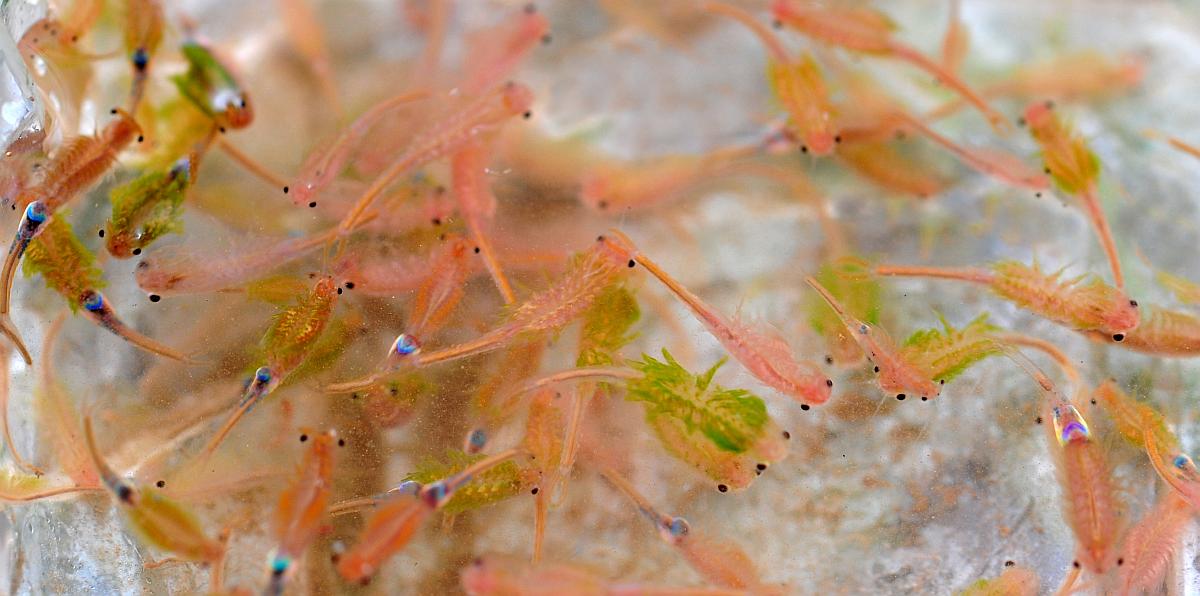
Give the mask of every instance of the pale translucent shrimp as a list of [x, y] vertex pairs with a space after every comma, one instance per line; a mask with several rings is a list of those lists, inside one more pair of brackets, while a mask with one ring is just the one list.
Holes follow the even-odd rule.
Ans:
[[343, 111], [329, 51], [321, 24], [313, 8], [308, 4], [308, 0], [278, 0], [281, 15], [289, 33], [288, 38], [298, 54], [306, 60], [317, 80], [323, 96], [336, 119], [341, 119]]
[[464, 79], [459, 88], [466, 94], [475, 94], [483, 92], [509, 78], [532, 49], [538, 45], [550, 42], [548, 21], [531, 2], [511, 19], [493, 28], [468, 34]]
[[487, 163], [490, 152], [476, 139], [466, 144], [451, 156], [451, 168], [454, 194], [461, 214], [466, 222], [472, 238], [477, 244], [489, 273], [506, 304], [512, 304], [517, 298], [501, 267], [490, 240], [488, 229], [494, 217], [496, 201], [487, 178]]
[[329, 494], [332, 489], [334, 446], [338, 441], [336, 432], [328, 431], [323, 433], [301, 434], [301, 442], [311, 441], [311, 446], [306, 452], [299, 473], [289, 487], [280, 495], [274, 515], [276, 547], [270, 562], [270, 578], [267, 593], [282, 595], [285, 581], [294, 571], [295, 564], [319, 533], [328, 508]]
[[630, 239], [617, 230], [612, 230], [600, 239], [615, 255], [628, 260], [629, 265], [640, 264], [671, 291], [742, 366], [764, 384], [806, 405], [819, 405], [828, 401], [833, 382], [813, 364], [797, 360], [787, 342], [776, 334], [765, 332], [741, 321], [728, 319], [688, 290], [637, 249]]

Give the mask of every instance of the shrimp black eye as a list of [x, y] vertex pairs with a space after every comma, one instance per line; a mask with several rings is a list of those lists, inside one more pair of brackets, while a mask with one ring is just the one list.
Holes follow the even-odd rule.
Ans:
[[826, 379], [826, 383], [827, 387], [833, 387], [833, 381], [830, 379]]
[[806, 411], [810, 410], [810, 406], [807, 404], [801, 404], [800, 408], [802, 409], [800, 410]]
[[1115, 333], [1117, 334], [1113, 334], [1112, 339], [1116, 342], [1122, 342], [1125, 338], [1125, 334], [1121, 333]]
[[1138, 303], [1136, 300], [1132, 300], [1132, 298], [1129, 302], [1132, 307], [1138, 307]]
[[728, 486], [724, 484], [718, 484], [717, 488], [719, 492], [724, 493], [728, 491]]
[[906, 395], [902, 393], [898, 394], [897, 394], [896, 398], [898, 401], [902, 401], [906, 399]]
[[525, 111], [522, 115], [524, 119], [530, 119], [532, 116], [532, 112], [530, 111]]
[[801, 152], [806, 154], [808, 153], [808, 149], [806, 145], [801, 145], [800, 150], [801, 148]]

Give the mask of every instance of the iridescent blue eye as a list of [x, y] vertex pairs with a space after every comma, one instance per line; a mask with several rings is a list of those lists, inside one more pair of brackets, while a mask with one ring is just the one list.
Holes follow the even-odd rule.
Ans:
[[255, 373], [255, 379], [258, 383], [263, 384], [269, 383], [272, 377], [271, 370], [267, 367], [264, 366], [257, 369]]
[[486, 445], [487, 439], [487, 432], [481, 429], [475, 429], [470, 434], [468, 440], [471, 447], [475, 449], [481, 449]]
[[290, 566], [291, 560], [286, 557], [280, 557], [278, 556], [273, 559], [271, 566], [272, 573], [275, 575], [283, 575]]
[[401, 356], [411, 355], [420, 349], [420, 345], [415, 338], [407, 334], [401, 334], [396, 338], [394, 345], [394, 349], [397, 354]]
[[47, 216], [45, 204], [39, 201], [34, 201], [28, 205], [25, 211], [25, 217], [31, 221], [37, 223], [41, 223], [45, 221]]
[[99, 292], [90, 292], [84, 295], [83, 305], [85, 309], [91, 312], [100, 311], [105, 307], [103, 297]]
[[400, 495], [405, 495], [414, 496], [420, 493], [422, 487], [421, 483], [411, 480], [402, 482], [389, 492]]
[[1067, 442], [1071, 440], [1076, 435], [1082, 439], [1086, 439], [1089, 435], [1089, 431], [1087, 427], [1078, 422], [1072, 421], [1065, 426], [1062, 431], [1062, 441]]
[[424, 501], [431, 507], [439, 507], [446, 498], [448, 493], [448, 489], [444, 482], [438, 481], [424, 487], [423, 492]]
[[1191, 458], [1184, 454], [1180, 454], [1175, 457], [1173, 461], [1173, 465], [1178, 469], [1185, 470], [1191, 466], [1192, 462]]
[[672, 537], [679, 537], [688, 534], [690, 530], [690, 526], [686, 519], [679, 517], [673, 517], [668, 527], [668, 531]]

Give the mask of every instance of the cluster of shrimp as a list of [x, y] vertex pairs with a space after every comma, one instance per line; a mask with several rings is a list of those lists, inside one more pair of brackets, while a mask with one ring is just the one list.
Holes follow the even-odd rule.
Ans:
[[[607, 1], [590, 11], [490, 2], [491, 24], [468, 26], [469, 2], [404, 0], [360, 33], [419, 40], [411, 53], [373, 47], [327, 25], [367, 4], [286, 0], [229, 8], [247, 40], [160, 0], [63, 0], [14, 40], [45, 119], [13, 135], [0, 162], [12, 240], [0, 276], [0, 420], [7, 460], [0, 474], [0, 503], [101, 502], [116, 512], [148, 574], [163, 574], [173, 589], [225, 594], [339, 593], [372, 584], [390, 593], [464, 590], [470, 594], [774, 594], [820, 591], [821, 582], [754, 562], [802, 546], [724, 537], [699, 498], [768, 500], [769, 491], [788, 493], [785, 459], [837, 486], [830, 441], [868, 426], [903, 426], [904, 415], [960, 420], [977, 409], [963, 376], [980, 378], [981, 361], [1030, 381], [1029, 424], [1004, 428], [1006, 443], [1041, 427], [1046, 439], [1034, 452], [1056, 470], [1061, 511], [1047, 515], [1069, 530], [1074, 546], [1060, 564], [995, 551], [976, 574], [949, 586], [968, 594], [1032, 594], [1057, 583], [1059, 592], [1140, 593], [1163, 587], [1200, 501], [1200, 474], [1171, 425], [1174, 413], [1113, 379], [1091, 382], [1092, 368], [1063, 345], [1100, 354], [1135, 351], [1152, 362], [1200, 356], [1200, 316], [1132, 299], [1097, 154], [1067, 116], [1140, 88], [1143, 57], [1071, 51], [1012, 68], [985, 85], [966, 79], [971, 37], [954, 0], [940, 48], [927, 52], [908, 44], [888, 14], [866, 5], [802, 0]], [[559, 19], [610, 19], [618, 32], [579, 43], [617, 47], [650, 36], [661, 52], [689, 53], [711, 31], [747, 38], [766, 60], [757, 82], [771, 100], [744, 142], [642, 159], [611, 156], [582, 134], [551, 134], [559, 83], [538, 79], [531, 65], [561, 51], [551, 28]], [[981, 180], [1031, 204], [1057, 193], [1087, 227], [1098, 265], [1017, 260], [947, 267], [860, 255], [838, 184], [843, 180], [921, 211], [945, 193]], [[820, 240], [813, 256], [787, 265], [772, 282], [804, 296], [796, 317], [757, 321], [727, 308], [666, 250], [682, 244], [694, 258], [742, 240], [693, 236], [681, 218], [714, 188], [750, 196], [760, 183], [804, 207]], [[900, 343], [891, 337], [901, 296], [884, 283], [890, 277], [933, 278], [985, 289], [1001, 318], [980, 310], [960, 323], [942, 315]], [[567, 549], [611, 529], [588, 511], [616, 511], [622, 535], [652, 560], [692, 571], [645, 576], [630, 552], [621, 573], [597, 570]], [[1200, 304], [1200, 284], [1154, 268], [1139, 250], [1140, 261], [1183, 304]], [[31, 415], [9, 422], [9, 380], [32, 375]], [[484, 542], [482, 525], [529, 511], [517, 541]], [[892, 91], [896, 79], [943, 103], [920, 113]], [[761, 527], [794, 527], [802, 510], [792, 502]], [[836, 523], [854, 512], [809, 502]], [[56, 354], [88, 373], [59, 375]], [[892, 469], [862, 487], [906, 481]], [[1136, 474], [1163, 484], [1122, 490]], [[934, 157], [941, 152], [962, 166], [954, 176]], [[122, 585], [78, 584], [97, 593], [130, 588]], [[437, 517], [452, 547], [430, 536]], [[1033, 357], [1053, 362], [1060, 378], [1044, 373]], [[1182, 139], [1165, 137], [1172, 147], [1200, 156]], [[107, 334], [70, 323], [76, 313]], [[948, 130], [974, 130], [969, 144]]]

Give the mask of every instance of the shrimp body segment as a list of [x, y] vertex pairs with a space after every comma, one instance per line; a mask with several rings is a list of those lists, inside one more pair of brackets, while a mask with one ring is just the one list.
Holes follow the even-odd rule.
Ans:
[[290, 486], [280, 495], [274, 518], [277, 545], [270, 562], [270, 591], [277, 594], [282, 593], [284, 581], [293, 573], [294, 565], [317, 536], [327, 512], [332, 483], [334, 451], [337, 440], [336, 432], [328, 431], [310, 436], [306, 434], [303, 438], [311, 439], [312, 445], [306, 452], [298, 475]]
[[[1164, 357], [1194, 357], [1200, 354], [1200, 318], [1190, 313], [1151, 306], [1140, 324], [1121, 338], [1121, 347], [1146, 354]], [[1088, 333], [1089, 337], [1102, 342], [1109, 342], [1115, 340], [1112, 336], [1093, 331]]]
[[367, 521], [358, 542], [337, 560], [337, 571], [346, 581], [366, 584], [386, 560], [406, 547], [416, 533], [431, 514], [443, 508], [459, 488], [471, 481], [473, 477], [511, 459], [520, 454], [519, 450], [514, 449], [501, 452], [479, 461], [451, 477], [422, 486], [414, 496], [404, 495], [391, 499], [376, 510]]
[[1100, 171], [1100, 161], [1087, 145], [1085, 140], [1053, 112], [1051, 103], [1032, 103], [1026, 108], [1024, 117], [1029, 126], [1031, 134], [1041, 147], [1045, 168], [1060, 189], [1079, 199], [1100, 240], [1103, 249], [1109, 261], [1117, 288], [1124, 288], [1124, 277], [1112, 232], [1099, 200], [1097, 188]]
[[805, 280], [826, 302], [837, 314], [850, 334], [877, 369], [879, 386], [884, 391], [896, 395], [897, 399], [903, 400], [909, 395], [930, 399], [940, 395], [941, 385], [909, 359], [882, 328], [874, 326], [852, 316], [821, 283], [811, 276]]
[[1116, 577], [1117, 587], [1114, 591], [1124, 594], [1152, 593], [1160, 588], [1171, 561], [1178, 551], [1184, 533], [1195, 514], [1194, 507], [1172, 490], [1163, 495], [1155, 506], [1144, 514], [1143, 518], [1126, 533], [1121, 549], [1123, 563]]
[[173, 76], [172, 80], [182, 95], [213, 120], [217, 126], [232, 129], [241, 129], [250, 125], [254, 117], [254, 111], [248, 93], [229, 67], [208, 47], [196, 41], [185, 41], [179, 49], [188, 63], [188, 69], [185, 73]]
[[1121, 531], [1120, 516], [1121, 505], [1117, 498], [1111, 470], [1104, 454], [1104, 446], [1086, 434], [1064, 428], [1057, 432], [1061, 438], [1065, 432], [1070, 437], [1058, 452], [1060, 481], [1064, 492], [1064, 514], [1076, 537], [1078, 547], [1077, 558], [1084, 568], [1099, 576], [1115, 566], [1117, 556], [1116, 543]]
[[895, 24], [883, 13], [864, 7], [837, 5], [816, 5], [795, 0], [773, 0], [771, 10], [775, 18], [783, 24], [819, 41], [853, 51], [896, 58], [908, 62], [932, 75], [959, 94], [983, 114], [995, 130], [1002, 131], [1010, 127], [1004, 116], [986, 103], [979, 95], [957, 76], [915, 49], [894, 39]]
[[180, 160], [166, 172], [150, 171], [138, 178], [113, 190], [110, 196], [112, 213], [105, 227], [105, 245], [110, 255], [119, 258], [130, 258], [165, 234], [182, 231], [182, 204], [192, 180], [193, 159], [185, 158]]
[[87, 448], [105, 486], [113, 495], [124, 514], [131, 529], [143, 542], [168, 552], [182, 560], [215, 564], [221, 561], [225, 552], [225, 545], [220, 541], [209, 538], [194, 515], [153, 488], [136, 488], [121, 478], [101, 458], [96, 448], [91, 419], [85, 416], [84, 429]]
[[261, 344], [266, 364], [258, 368], [248, 383], [238, 404], [230, 416], [204, 448], [202, 452], [205, 457], [212, 454], [241, 418], [259, 402], [275, 390], [305, 359], [310, 353], [332, 318], [340, 290], [332, 277], [324, 276], [319, 279], [311, 290], [300, 296], [296, 301], [277, 312], [263, 337]]
[[639, 250], [628, 237], [614, 229], [600, 241], [615, 255], [628, 260], [628, 265], [640, 264], [672, 292], [739, 363], [762, 383], [805, 405], [820, 405], [829, 400], [833, 382], [814, 364], [796, 359], [790, 346], [778, 334], [763, 330], [739, 320], [730, 320], [707, 304], [668, 274]]
[[142, 99], [152, 60], [162, 40], [165, 19], [161, 2], [157, 0], [127, 0], [125, 4], [124, 43], [126, 52], [133, 70], [133, 79], [131, 87], [129, 110], [135, 114]]

